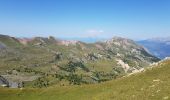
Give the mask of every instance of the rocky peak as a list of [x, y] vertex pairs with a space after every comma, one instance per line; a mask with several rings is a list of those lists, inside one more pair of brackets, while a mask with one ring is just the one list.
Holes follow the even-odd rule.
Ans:
[[122, 45], [132, 45], [133, 44], [134, 45], [135, 44], [133, 40], [128, 39], [120, 37], [113, 37], [112, 39], [104, 41], [108, 44], [114, 44], [119, 46]]

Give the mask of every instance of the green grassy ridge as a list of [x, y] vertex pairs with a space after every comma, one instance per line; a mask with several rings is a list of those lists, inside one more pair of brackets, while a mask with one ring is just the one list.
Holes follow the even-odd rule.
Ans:
[[115, 80], [98, 84], [87, 85], [73, 86], [67, 86], [61, 87], [55, 86], [47, 88], [38, 89], [34, 89], [28, 88], [22, 90], [20, 89], [16, 89], [0, 88], [0, 98], [3, 100], [169, 100], [170, 98], [170, 70], [170, 61], [166, 61], [161, 64], [160, 63], [157, 67], [151, 68], [149, 69], [144, 72], [125, 77]]

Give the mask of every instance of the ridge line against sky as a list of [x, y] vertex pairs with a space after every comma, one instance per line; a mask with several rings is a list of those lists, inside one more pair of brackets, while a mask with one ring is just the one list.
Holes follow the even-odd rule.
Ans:
[[166, 37], [170, 36], [170, 0], [0, 0], [0, 34], [2, 34], [19, 37], [30, 37], [41, 36], [45, 37], [49, 36], [53, 36], [61, 38], [110, 38], [116, 36], [124, 37], [136, 40], [139, 39], [143, 39], [155, 37]]

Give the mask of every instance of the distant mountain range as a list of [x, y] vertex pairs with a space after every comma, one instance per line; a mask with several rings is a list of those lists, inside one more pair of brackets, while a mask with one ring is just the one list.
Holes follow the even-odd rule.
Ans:
[[144, 46], [150, 53], [162, 59], [166, 57], [169, 57], [170, 55], [170, 38], [169, 37], [167, 38], [157, 38], [149, 39], [140, 41], [136, 41], [141, 45]]
[[[155, 38], [143, 40], [137, 41], [137, 43], [138, 43], [144, 47], [147, 51], [153, 55], [154, 55], [159, 58], [162, 59], [166, 58], [164, 57], [169, 57], [170, 55], [170, 37], [166, 37], [168, 38]], [[108, 39], [104, 38], [92, 38], [86, 37], [88, 38], [64, 38], [62, 39], [69, 40], [77, 40], [77, 41], [79, 40], [86, 43], [94, 43], [98, 41], [103, 41]]]

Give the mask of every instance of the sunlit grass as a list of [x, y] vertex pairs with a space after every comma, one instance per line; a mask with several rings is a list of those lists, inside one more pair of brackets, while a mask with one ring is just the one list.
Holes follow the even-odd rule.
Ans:
[[170, 99], [170, 70], [170, 62], [168, 61], [163, 64], [158, 66], [160, 67], [156, 67], [148, 70], [142, 73], [135, 74], [128, 77], [125, 77], [115, 80], [99, 84], [86, 85], [76, 86], [63, 86], [65, 87], [53, 86], [48, 88], [36, 89], [14, 89], [0, 88], [0, 96], [1, 100], [166, 100]]

